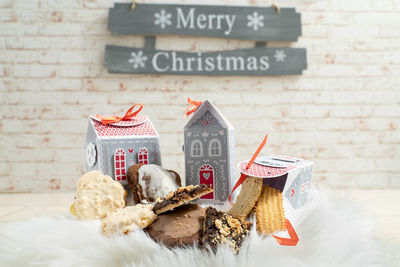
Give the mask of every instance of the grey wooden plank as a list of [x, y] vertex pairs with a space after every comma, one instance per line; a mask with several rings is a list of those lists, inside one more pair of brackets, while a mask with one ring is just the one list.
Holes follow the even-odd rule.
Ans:
[[131, 3], [116, 3], [114, 7], [109, 9], [109, 13], [108, 28], [113, 35], [180, 35], [203, 36], [261, 41], [274, 41], [289, 42], [296, 41], [301, 34], [301, 15], [292, 8], [281, 8], [279, 14], [275, 8], [267, 7], [235, 6], [184, 5], [162, 4], [136, 4], [134, 10], [130, 10]]
[[146, 48], [150, 48], [155, 49], [155, 44], [156, 40], [154, 36], [146, 36], [145, 39], [145, 46]]
[[108, 45], [107, 44], [105, 52], [105, 65], [110, 73], [152, 74], [177, 75], [194, 75], [217, 76], [263, 76], [286, 75], [296, 75], [301, 74], [303, 70], [307, 68], [306, 49], [300, 48], [272, 47], [274, 48], [262, 47], [247, 49], [205, 53], [195, 52], [185, 52], [158, 50], [147, 48], [136, 48]]

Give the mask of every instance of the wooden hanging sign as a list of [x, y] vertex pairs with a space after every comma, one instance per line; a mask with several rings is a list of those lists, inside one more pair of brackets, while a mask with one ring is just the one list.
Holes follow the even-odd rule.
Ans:
[[276, 8], [270, 7], [234, 6], [185, 5], [169, 4], [135, 4], [133, 11], [130, 3], [116, 3], [109, 11], [108, 29], [111, 31], [112, 35], [144, 35], [148, 36], [161, 35], [179, 35], [202, 36], [236, 39], [262, 41], [270, 41], [291, 42], [296, 41], [301, 34], [301, 18], [300, 13], [297, 13], [294, 8], [280, 8], [279, 13]]
[[136, 48], [107, 45], [105, 55], [105, 64], [110, 73], [152, 74], [202, 75], [213, 76], [261, 76], [284, 75], [292, 75], [301, 74], [303, 69], [307, 68], [306, 57], [306, 50], [302, 48], [270, 47], [258, 47], [247, 49], [202, 53], [200, 52], [184, 52], [161, 50], [157, 50], [150, 46], [143, 48]]

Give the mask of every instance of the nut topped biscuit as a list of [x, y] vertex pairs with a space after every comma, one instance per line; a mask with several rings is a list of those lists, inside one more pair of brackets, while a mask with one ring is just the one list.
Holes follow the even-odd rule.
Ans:
[[176, 190], [181, 184], [180, 176], [174, 171], [165, 169], [160, 166], [152, 164], [135, 164], [128, 169], [127, 175], [128, 183], [134, 199], [135, 203], [141, 203], [145, 201], [150, 202], [154, 202], [157, 198], [162, 197], [168, 194], [168, 192]]
[[247, 235], [252, 224], [246, 221], [241, 221], [224, 212], [221, 212], [213, 208], [207, 208], [203, 226], [202, 241], [203, 246], [209, 246], [215, 253], [218, 246], [222, 244], [228, 245], [235, 253], [238, 253], [243, 242], [243, 241]]
[[95, 219], [101, 219], [105, 217], [107, 213], [123, 207], [125, 206], [125, 200], [126, 192], [121, 184], [115, 181], [111, 177], [104, 175], [98, 171], [91, 171], [82, 176], [79, 180], [75, 200], [70, 211], [80, 219], [88, 220]]
[[174, 191], [169, 192], [165, 198], [160, 198], [156, 200], [154, 207], [154, 211], [157, 215], [173, 209], [191, 201], [209, 193], [214, 190], [208, 185], [201, 184], [196, 186], [190, 185], [185, 187], [181, 187]]

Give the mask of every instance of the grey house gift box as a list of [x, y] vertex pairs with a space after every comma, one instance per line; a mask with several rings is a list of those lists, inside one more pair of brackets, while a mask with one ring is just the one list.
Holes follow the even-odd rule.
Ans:
[[136, 163], [149, 164], [154, 164], [161, 165], [161, 160], [159, 140], [159, 136], [155, 128], [147, 115], [139, 115], [110, 124], [103, 124], [98, 116], [94, 115], [88, 117], [88, 127], [86, 139], [86, 171], [96, 170], [100, 170], [103, 174], [108, 175], [125, 185], [127, 184], [126, 175], [128, 168]]
[[312, 172], [312, 168], [313, 162], [308, 160], [286, 156], [278, 155], [273, 155], [266, 157], [257, 157], [256, 159], [249, 169], [246, 169], [248, 161], [245, 161], [238, 164], [238, 168], [241, 173], [253, 177], [263, 178], [263, 183], [282, 192], [284, 202], [289, 204], [285, 204], [286, 216], [293, 210], [297, 210], [304, 206], [307, 200], [309, 194], [309, 190], [311, 186]]
[[232, 125], [210, 101], [206, 100], [199, 105], [184, 128], [184, 145], [185, 165], [186, 185], [208, 184], [215, 190], [196, 201], [200, 203], [218, 204], [222, 204], [228, 199], [234, 180], [234, 129]]

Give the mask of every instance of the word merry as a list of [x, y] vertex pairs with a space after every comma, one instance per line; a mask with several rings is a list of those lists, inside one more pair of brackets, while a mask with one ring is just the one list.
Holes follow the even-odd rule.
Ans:
[[177, 56], [176, 52], [171, 52], [161, 51], [154, 54], [152, 58], [152, 67], [158, 72], [181, 72], [204, 71], [208, 72], [219, 71], [255, 71], [259, 70], [264, 71], [268, 70], [270, 66], [268, 56], [254, 57], [256, 56], [224, 56], [220, 54], [213, 56], [207, 56], [203, 57], [202, 53], [197, 53], [197, 56], [187, 57], [183, 57]]
[[177, 23], [176, 27], [179, 29], [183, 28], [196, 29], [203, 29], [201, 30], [207, 29], [214, 30], [212, 29], [220, 30], [224, 28], [224, 34], [228, 36], [231, 32], [234, 25], [236, 19], [236, 15], [220, 14], [203, 14], [205, 13], [197, 14], [195, 12], [196, 8], [190, 8], [189, 11], [185, 15], [181, 8], [176, 8], [177, 12]]

